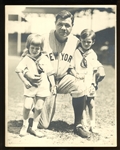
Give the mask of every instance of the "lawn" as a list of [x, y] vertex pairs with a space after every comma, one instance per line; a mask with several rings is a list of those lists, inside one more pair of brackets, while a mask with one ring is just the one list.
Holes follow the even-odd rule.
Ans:
[[44, 147], [43, 146], [47, 147], [52, 146], [52, 147], [57, 146], [61, 146], [59, 147], [65, 146], [69, 147], [76, 146], [83, 147], [90, 146], [94, 147], [95, 146], [115, 146], [117, 141], [116, 136], [116, 114], [117, 110], [116, 109], [115, 86], [115, 70], [112, 66], [108, 65], [104, 66], [105, 68], [106, 76], [104, 80], [99, 85], [99, 90], [97, 91], [97, 95], [95, 100], [96, 102], [96, 124], [98, 129], [98, 133], [96, 134], [91, 134], [91, 138], [89, 139], [84, 139], [78, 136], [73, 134], [73, 126], [74, 118], [72, 105], [71, 100], [71, 98], [69, 94], [65, 95], [58, 95], [57, 100], [56, 107], [56, 111], [53, 119], [48, 129], [41, 129], [42, 131], [46, 136], [43, 138], [38, 138], [33, 136], [29, 134], [24, 137], [20, 137], [19, 134], [22, 124], [22, 120], [23, 98], [23, 86], [21, 82], [15, 72], [15, 68], [20, 59], [19, 57], [13, 56], [9, 56], [7, 61], [8, 67], [6, 77], [8, 79], [6, 83], [6, 119], [6, 145], [10, 147], [11, 146], [16, 146], [14, 147], [21, 146], [23, 147], [28, 146], [26, 147], [33, 146], [33, 147], [40, 146]]

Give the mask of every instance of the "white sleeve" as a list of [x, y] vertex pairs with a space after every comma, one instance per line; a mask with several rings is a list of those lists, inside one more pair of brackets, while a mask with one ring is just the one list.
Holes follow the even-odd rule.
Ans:
[[19, 63], [16, 68], [15, 71], [17, 73], [21, 72], [22, 74], [27, 67], [26, 62], [26, 57], [24, 57]]
[[91, 65], [92, 65], [94, 70], [98, 70], [96, 69], [102, 66], [102, 65], [98, 60], [96, 52], [95, 54], [94, 52], [91, 60]]

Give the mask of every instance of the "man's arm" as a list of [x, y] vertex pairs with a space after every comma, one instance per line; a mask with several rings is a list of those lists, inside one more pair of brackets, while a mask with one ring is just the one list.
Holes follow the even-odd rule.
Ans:
[[54, 75], [52, 75], [48, 76], [48, 77], [51, 84], [51, 91], [53, 95], [56, 95], [56, 87], [55, 82]]
[[28, 70], [25, 70], [23, 74], [26, 79], [34, 86], [38, 86], [41, 81], [41, 78], [39, 74], [33, 74], [35, 75], [31, 74], [30, 73]]

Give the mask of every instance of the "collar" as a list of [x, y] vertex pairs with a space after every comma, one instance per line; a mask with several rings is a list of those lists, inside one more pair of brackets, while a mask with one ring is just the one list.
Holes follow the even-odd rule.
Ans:
[[26, 55], [34, 61], [38, 60], [42, 55], [40, 52], [40, 55], [36, 58], [35, 58], [29, 54]]

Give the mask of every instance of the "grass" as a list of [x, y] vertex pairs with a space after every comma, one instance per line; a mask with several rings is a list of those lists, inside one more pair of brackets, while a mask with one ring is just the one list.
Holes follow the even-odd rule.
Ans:
[[71, 100], [71, 98], [69, 94], [65, 95], [64, 94], [60, 95], [57, 96], [56, 111], [54, 117], [48, 129], [41, 129], [41, 131], [47, 136], [45, 137], [40, 139], [29, 134], [28, 135], [24, 137], [20, 137], [19, 134], [22, 125], [23, 93], [23, 86], [21, 82], [15, 72], [15, 68], [20, 59], [19, 57], [11, 56], [9, 57], [8, 58], [8, 74], [5, 76], [8, 77], [8, 83], [6, 87], [7, 87], [8, 91], [6, 101], [6, 118], [7, 116], [6, 123], [7, 127], [6, 138], [6, 145], [11, 146], [28, 146], [46, 146], [44, 147], [50, 146], [54, 147], [55, 146], [68, 146], [66, 147], [73, 146], [93, 146], [115, 146], [116, 144], [116, 110], [115, 87], [115, 69], [111, 66], [103, 66], [105, 67], [106, 75], [105, 79], [99, 85], [99, 90], [97, 91], [97, 95], [95, 100], [96, 102], [96, 124], [98, 128], [98, 134], [91, 134], [91, 138], [89, 139], [84, 139], [78, 136], [73, 134], [73, 126], [74, 118], [72, 105]]

